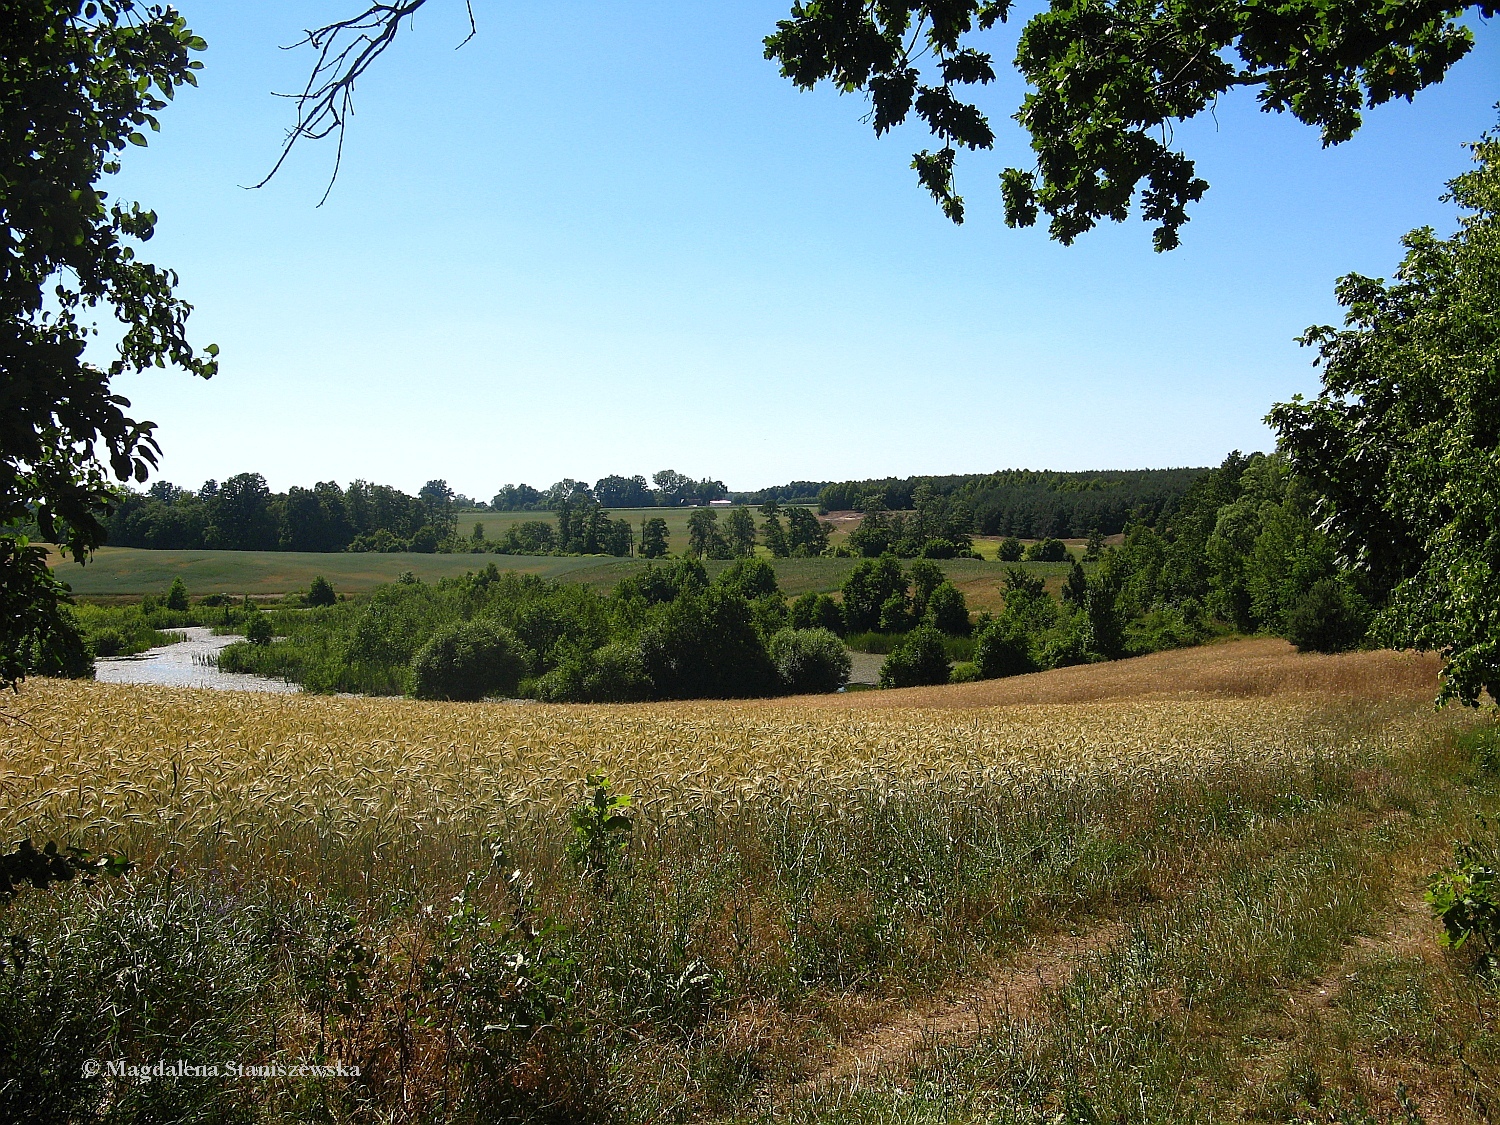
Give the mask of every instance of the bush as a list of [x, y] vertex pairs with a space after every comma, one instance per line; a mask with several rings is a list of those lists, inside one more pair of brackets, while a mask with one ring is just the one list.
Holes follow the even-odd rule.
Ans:
[[742, 698], [775, 693], [780, 683], [755, 624], [750, 604], [742, 597], [716, 586], [701, 593], [684, 593], [674, 601], [656, 606], [640, 636], [640, 650], [646, 671], [659, 698]]
[[178, 577], [173, 580], [165, 599], [165, 608], [180, 612], [188, 610], [189, 606], [188, 592], [182, 579]]
[[850, 654], [838, 637], [826, 628], [784, 629], [773, 635], [769, 644], [769, 655], [785, 688], [795, 694], [836, 692], [847, 684], [852, 666]]
[[336, 605], [337, 597], [332, 586], [322, 575], [314, 577], [305, 600], [307, 605], [313, 607]]
[[1344, 651], [1357, 646], [1366, 635], [1367, 613], [1363, 600], [1343, 583], [1332, 579], [1324, 579], [1315, 583], [1295, 604], [1287, 614], [1287, 637], [1299, 651], [1311, 651], [1329, 653]]
[[945, 581], [933, 590], [927, 601], [926, 621], [941, 632], [953, 636], [967, 636], [970, 631], [969, 611], [963, 594], [949, 582]]
[[927, 541], [920, 550], [920, 557], [924, 559], [952, 559], [958, 556], [959, 550], [958, 546], [949, 540], [933, 538]]
[[791, 606], [791, 626], [800, 630], [813, 629], [826, 629], [841, 636], [845, 631], [844, 613], [838, 602], [829, 595], [809, 592], [799, 597]]
[[417, 652], [412, 661], [413, 693], [420, 699], [453, 700], [478, 700], [491, 695], [508, 695], [514, 693], [525, 667], [519, 643], [510, 631], [485, 620], [480, 619], [446, 628], [438, 632]]
[[943, 684], [949, 682], [950, 668], [942, 634], [930, 626], [922, 625], [911, 631], [891, 653], [883, 664], [880, 673], [881, 687], [901, 687]]
[[882, 627], [881, 623], [882, 609], [890, 599], [898, 595], [904, 600], [908, 589], [908, 580], [900, 565], [894, 557], [888, 555], [877, 558], [864, 560], [855, 566], [843, 583], [843, 609], [848, 629], [852, 632], [863, 632]]
[[607, 703], [640, 701], [650, 697], [652, 686], [638, 647], [618, 642], [591, 652], [573, 653], [561, 660], [556, 668], [536, 681], [535, 694], [538, 699], [550, 702], [576, 702]]
[[1011, 535], [1000, 542], [997, 557], [1000, 562], [1018, 562], [1022, 560], [1023, 554], [1023, 548], [1019, 539]]
[[975, 682], [984, 678], [981, 673], [977, 664], [965, 661], [966, 662], [957, 662], [953, 665], [949, 682], [954, 684]]
[[273, 635], [273, 629], [269, 616], [262, 612], [256, 611], [248, 616], [245, 625], [245, 637], [252, 645], [270, 645]]
[[1457, 950], [1472, 941], [1479, 946], [1491, 967], [1500, 948], [1500, 837], [1495, 820], [1480, 818], [1477, 833], [1470, 839], [1455, 846], [1454, 866], [1433, 876], [1424, 897], [1446, 929], [1441, 942]]
[[1049, 562], [1064, 562], [1069, 560], [1070, 556], [1066, 545], [1060, 540], [1053, 538], [1046, 538], [1028, 545], [1025, 551], [1025, 557], [1027, 561]]
[[878, 626], [880, 631], [890, 633], [904, 633], [911, 624], [906, 595], [902, 593], [891, 594], [880, 607]]
[[1025, 632], [1006, 621], [996, 621], [981, 633], [976, 646], [975, 661], [983, 678], [997, 678], [1027, 673], [1037, 670], [1030, 652], [1029, 640]]

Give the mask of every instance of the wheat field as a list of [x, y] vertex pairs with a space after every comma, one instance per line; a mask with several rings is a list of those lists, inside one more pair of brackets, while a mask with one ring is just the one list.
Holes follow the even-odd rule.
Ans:
[[1456, 719], [1408, 701], [1300, 697], [1147, 699], [969, 708], [863, 707], [857, 695], [843, 708], [767, 702], [585, 706], [421, 703], [407, 700], [254, 695], [38, 679], [27, 684], [6, 710], [13, 720], [0, 731], [0, 831], [10, 838], [66, 836], [72, 842], [146, 855], [212, 837], [227, 848], [281, 847], [288, 837], [378, 849], [404, 839], [484, 838], [520, 821], [549, 820], [578, 796], [583, 777], [602, 772], [634, 799], [648, 825], [781, 803], [838, 805], [938, 783], [945, 789], [1053, 789], [1087, 780], [1147, 792], [1166, 779], [1302, 767], [1317, 757], [1369, 757], [1424, 737]]
[[[124, 854], [138, 865], [126, 878], [23, 893], [0, 908], [6, 926], [47, 957], [15, 958], [0, 994], [0, 1027], [28, 1028], [21, 1053], [0, 1057], [0, 1119], [60, 1097], [74, 1120], [113, 1105], [124, 1120], [308, 1120], [393, 1123], [761, 1121], [770, 1101], [797, 1121], [889, 1122], [925, 1072], [937, 1099], [918, 1120], [1060, 1120], [1081, 1074], [1094, 1104], [1148, 1105], [1151, 1120], [1197, 1121], [1236, 1104], [1264, 1064], [1244, 1049], [1282, 1009], [1281, 991], [1332, 969], [1356, 935], [1383, 932], [1399, 871], [1420, 871], [1492, 795], [1465, 747], [1474, 713], [1433, 709], [1431, 662], [1378, 653], [1306, 661], [1275, 642], [1252, 641], [985, 684], [775, 700], [582, 706], [247, 694], [34, 679], [0, 702], [0, 834]], [[868, 1090], [827, 1102], [816, 1079], [846, 1042], [901, 1025], [946, 989], [983, 989], [1009, 972], [1036, 993], [1031, 1009], [991, 1013], [993, 1029], [900, 1063]], [[148, 1063], [166, 1051], [176, 1059], [358, 1065], [357, 1077], [244, 1084], [56, 1083], [98, 1057]], [[579, 804], [600, 772], [629, 801], [627, 838], [580, 851]], [[1097, 956], [1044, 981], [1011, 962], [1074, 931]], [[1449, 1105], [1453, 1074], [1401, 1078], [1433, 1106]], [[1155, 1006], [1186, 988], [1197, 1000], [1161, 1023]], [[1489, 1081], [1500, 1074], [1478, 1040], [1464, 1057]], [[1441, 1020], [1471, 1003], [1458, 974]]]

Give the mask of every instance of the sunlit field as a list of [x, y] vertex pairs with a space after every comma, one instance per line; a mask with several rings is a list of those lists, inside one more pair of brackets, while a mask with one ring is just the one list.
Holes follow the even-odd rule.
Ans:
[[[1494, 1047], [1483, 1025], [1453, 1017], [1478, 995], [1414, 903], [1419, 880], [1494, 793], [1473, 714], [1432, 709], [1432, 664], [1386, 652], [1304, 660], [1280, 642], [1246, 642], [985, 684], [776, 701], [570, 706], [242, 695], [37, 679], [8, 701], [0, 739], [0, 818], [7, 834], [126, 854], [139, 865], [123, 879], [19, 893], [3, 922], [49, 956], [9, 970], [0, 1023], [22, 1029], [0, 1115], [30, 1101], [67, 1114], [335, 1121], [1019, 1120], [1183, 1120], [1293, 1114], [1316, 1077], [1318, 1105], [1362, 1105], [1390, 1120], [1406, 1097], [1451, 1121], [1494, 1085]], [[168, 1042], [175, 1056], [342, 1062], [360, 1075], [239, 1082], [69, 1080], [89, 1057], [154, 1059]], [[1314, 1027], [1288, 1006], [1289, 998], [1362, 956], [1385, 967]], [[1402, 1047], [1370, 1023], [1377, 1008], [1419, 1039], [1440, 1022], [1466, 1054]], [[1307, 1037], [1334, 1034], [1364, 1069], [1328, 1063]], [[1432, 1000], [1404, 1016], [1389, 1007], [1419, 976]], [[1078, 685], [1089, 674], [1105, 677], [1089, 699]], [[1399, 915], [1403, 942], [1381, 944]], [[982, 701], [1008, 688], [1025, 702]]]
[[[246, 551], [173, 551], [107, 547], [99, 550], [85, 567], [54, 555], [51, 562], [57, 575], [68, 582], [78, 599], [117, 601], [164, 594], [179, 576], [193, 597], [219, 593], [265, 597], [306, 590], [315, 576], [324, 575], [341, 594], [361, 595], [410, 571], [426, 583], [482, 569], [490, 563], [501, 569], [585, 584], [603, 592], [613, 588], [619, 581], [647, 564], [641, 561], [600, 556], [519, 556], [480, 554], [250, 552]], [[782, 591], [794, 597], [804, 592], [835, 592], [858, 560], [841, 558], [772, 559]], [[940, 560], [939, 565], [977, 611], [999, 608], [1006, 564], [968, 560]], [[1066, 573], [1067, 563], [1022, 563], [1021, 568], [1043, 576], [1054, 595]], [[710, 559], [705, 565], [712, 576], [730, 564]]]

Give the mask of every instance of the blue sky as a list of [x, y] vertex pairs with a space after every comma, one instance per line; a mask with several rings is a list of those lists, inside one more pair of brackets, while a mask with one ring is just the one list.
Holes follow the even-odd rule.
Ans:
[[[197, 340], [221, 345], [222, 372], [209, 383], [164, 371], [119, 381], [141, 415], [160, 423], [164, 476], [184, 486], [255, 469], [276, 487], [361, 477], [413, 490], [435, 476], [480, 499], [504, 483], [675, 469], [747, 490], [785, 481], [1032, 468], [1076, 469], [1217, 463], [1228, 450], [1270, 447], [1261, 418], [1272, 402], [1317, 388], [1310, 354], [1292, 339], [1310, 324], [1337, 319], [1332, 282], [1351, 269], [1386, 277], [1399, 259], [1399, 236], [1422, 223], [1451, 231], [1454, 212], [1438, 200], [1446, 181], [1469, 165], [1461, 145], [1495, 124], [1500, 85], [1500, 33], [1480, 24], [1479, 46], [1437, 89], [1371, 112], [1356, 139], [1331, 151], [1292, 118], [1259, 113], [1248, 92], [1176, 132], [1211, 187], [1172, 254], [1153, 254], [1144, 223], [1099, 228], [1068, 249], [1003, 225], [997, 175], [1006, 164], [1029, 165], [1023, 133], [1008, 119], [1023, 92], [1012, 72], [983, 95], [1001, 138], [994, 153], [964, 155], [958, 172], [970, 219], [954, 228], [915, 185], [909, 154], [929, 143], [914, 127], [876, 140], [857, 98], [796, 91], [761, 56], [761, 42], [789, 1], [474, 4], [480, 32], [469, 44], [462, 0], [433, 0], [359, 88], [339, 180], [320, 209], [332, 146], [305, 145], [266, 189], [246, 191], [272, 164], [292, 110], [270, 94], [300, 86], [308, 55], [279, 49], [320, 16], [349, 14], [358, 2], [178, 3], [208, 45], [199, 89], [182, 91], [148, 150], [133, 150], [110, 190], [156, 209], [161, 222], [146, 257], [178, 271]], [[990, 49], [1003, 61], [1013, 52], [1014, 27], [998, 32]]]

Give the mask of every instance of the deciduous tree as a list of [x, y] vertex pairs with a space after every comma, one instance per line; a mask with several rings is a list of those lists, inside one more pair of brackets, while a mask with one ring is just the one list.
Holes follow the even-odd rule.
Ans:
[[[110, 501], [110, 478], [144, 482], [159, 455], [152, 424], [129, 416], [129, 403], [111, 389], [111, 379], [126, 372], [170, 365], [206, 378], [215, 372], [215, 347], [198, 352], [186, 338], [187, 304], [175, 294], [176, 275], [140, 259], [136, 248], [154, 234], [156, 215], [134, 203], [108, 200], [99, 180], [120, 168], [120, 155], [157, 128], [156, 114], [202, 65], [190, 57], [205, 46], [173, 8], [112, 1], [23, 0], [6, 5], [0, 25], [0, 361], [0, 597], [7, 611], [0, 618], [0, 684], [12, 684], [27, 668], [19, 655], [66, 642], [67, 618], [56, 609], [66, 591], [48, 576], [42, 555], [13, 529], [33, 518], [44, 536], [61, 544], [80, 562], [102, 541], [101, 516]], [[93, 316], [98, 309], [110, 311], [123, 327], [113, 360], [101, 368], [83, 358]]]
[[[1444, 656], [1442, 698], [1476, 704], [1482, 690], [1500, 699], [1500, 433], [1500, 140], [1490, 135], [1472, 147], [1478, 167], [1450, 182], [1451, 198], [1466, 211], [1456, 234], [1443, 240], [1426, 227], [1405, 236], [1406, 254], [1391, 283], [1351, 273], [1337, 284], [1346, 325], [1310, 328], [1302, 342], [1319, 349], [1324, 390], [1315, 400], [1280, 404], [1268, 416], [1295, 468], [1321, 497], [1317, 515], [1345, 562], [1361, 571], [1376, 591], [1390, 589], [1389, 601], [1373, 623], [1376, 634], [1395, 646], [1436, 651]], [[1340, 594], [1327, 586], [1318, 595], [1330, 605]]]

